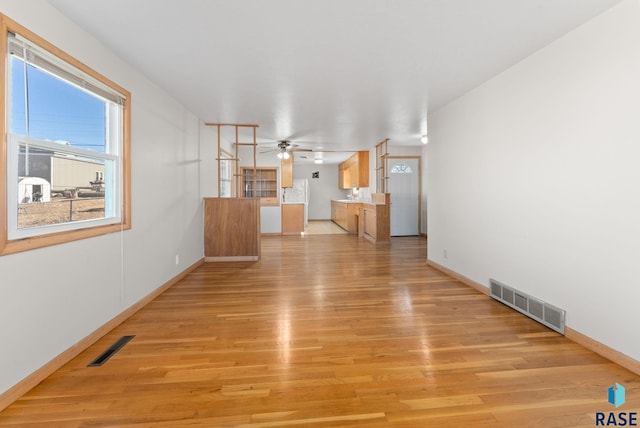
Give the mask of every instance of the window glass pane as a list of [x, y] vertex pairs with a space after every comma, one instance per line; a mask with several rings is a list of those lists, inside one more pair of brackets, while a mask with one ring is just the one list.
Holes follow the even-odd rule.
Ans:
[[393, 174], [411, 174], [413, 173], [412, 169], [409, 165], [405, 164], [396, 164], [392, 167], [391, 172]]
[[229, 181], [222, 181], [220, 187], [221, 193], [220, 197], [231, 197], [231, 182]]
[[[61, 79], [30, 65], [25, 68], [22, 59], [11, 56], [11, 133], [27, 136], [27, 117], [25, 111], [25, 94], [27, 94], [28, 106], [28, 135], [33, 138], [60, 142], [74, 146], [101, 152], [106, 152], [106, 143], [105, 139], [107, 102]], [[25, 92], [25, 73], [27, 77]]]
[[105, 204], [105, 193], [109, 196], [111, 192], [105, 191], [113, 181], [113, 161], [72, 155], [67, 153], [29, 146], [23, 142], [19, 144], [19, 176], [17, 184], [17, 209], [18, 229], [104, 218], [113, 216], [112, 203]]

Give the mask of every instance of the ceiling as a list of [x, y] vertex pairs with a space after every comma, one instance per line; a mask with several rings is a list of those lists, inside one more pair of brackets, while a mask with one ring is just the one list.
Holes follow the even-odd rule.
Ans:
[[301, 147], [317, 150], [366, 150], [388, 137], [392, 145], [420, 145], [420, 136], [427, 132], [427, 115], [458, 97], [620, 1], [614, 0], [223, 0], [48, 0], [53, 5], [165, 90], [205, 122], [257, 123], [260, 142], [290, 139]]

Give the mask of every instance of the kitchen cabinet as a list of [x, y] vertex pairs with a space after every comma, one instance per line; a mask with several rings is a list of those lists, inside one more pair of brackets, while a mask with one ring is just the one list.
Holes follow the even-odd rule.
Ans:
[[339, 187], [342, 189], [349, 189], [357, 187], [369, 187], [369, 151], [360, 151], [355, 153], [348, 159], [340, 164], [338, 170]]
[[293, 187], [293, 168], [294, 156], [292, 155], [287, 159], [281, 159], [281, 187], [288, 188]]
[[346, 218], [347, 220], [347, 204], [342, 202], [332, 201], [332, 214], [331, 218], [333, 222], [334, 222], [344, 229], [347, 230]]
[[360, 220], [359, 236], [363, 237], [373, 243], [390, 243], [390, 201], [389, 194], [372, 194], [372, 203], [363, 203], [361, 209]]
[[281, 205], [282, 213], [282, 234], [299, 234], [304, 231], [304, 203], [284, 203]]
[[332, 207], [331, 213], [332, 211], [331, 219], [342, 228], [348, 232], [354, 234], [358, 234], [358, 217], [360, 213], [360, 209], [361, 203], [348, 201], [336, 201], [331, 201]]
[[362, 209], [363, 213], [363, 222], [364, 230], [363, 228], [364, 235], [371, 237], [375, 240], [377, 236], [377, 210], [375, 205], [365, 204]]

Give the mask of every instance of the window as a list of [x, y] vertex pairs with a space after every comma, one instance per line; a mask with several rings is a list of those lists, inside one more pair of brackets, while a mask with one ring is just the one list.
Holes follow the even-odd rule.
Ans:
[[0, 72], [6, 85], [3, 92], [4, 121], [0, 120], [5, 147], [0, 153], [0, 161], [8, 173], [0, 178], [0, 254], [7, 254], [130, 228], [129, 195], [129, 119], [130, 93], [6, 17], [0, 14], [2, 37], [0, 50], [8, 66]]
[[219, 190], [220, 194], [219, 196], [228, 198], [233, 196], [232, 192], [233, 186], [233, 172], [235, 169], [234, 162], [236, 161], [233, 159], [231, 154], [223, 150], [221, 150], [219, 162], [220, 174], [219, 178], [220, 182]]
[[411, 174], [413, 173], [412, 169], [409, 165], [400, 163], [401, 164], [396, 164], [392, 167], [391, 172], [393, 174]]

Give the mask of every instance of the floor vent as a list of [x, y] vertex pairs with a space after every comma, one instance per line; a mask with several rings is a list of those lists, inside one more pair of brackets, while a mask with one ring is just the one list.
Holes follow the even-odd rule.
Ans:
[[566, 311], [528, 295], [501, 283], [493, 279], [490, 279], [490, 296], [550, 328], [564, 335], [565, 325]]
[[132, 336], [123, 336], [104, 352], [86, 367], [102, 366], [106, 361], [110, 358], [123, 347], [131, 340], [136, 336], [130, 335]]

